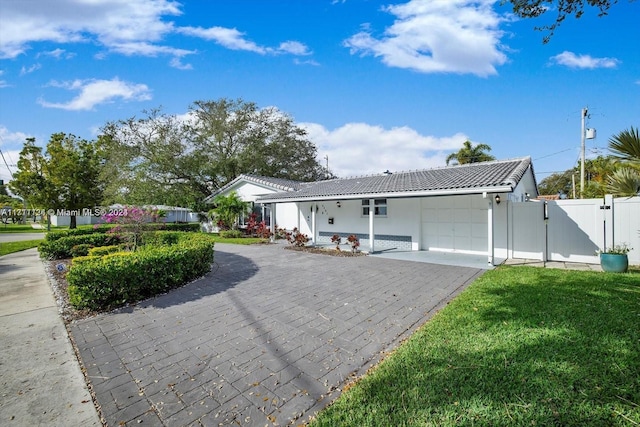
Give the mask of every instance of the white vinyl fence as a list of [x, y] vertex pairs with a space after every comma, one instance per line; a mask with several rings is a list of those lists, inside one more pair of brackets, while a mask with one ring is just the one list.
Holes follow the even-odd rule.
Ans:
[[509, 213], [509, 253], [511, 258], [525, 258], [546, 261], [567, 261], [572, 262], [599, 263], [598, 250], [624, 244], [633, 249], [628, 254], [630, 264], [640, 264], [640, 197], [620, 198], [607, 196], [603, 199], [561, 200], [551, 201], [533, 201], [522, 203], [510, 202]]

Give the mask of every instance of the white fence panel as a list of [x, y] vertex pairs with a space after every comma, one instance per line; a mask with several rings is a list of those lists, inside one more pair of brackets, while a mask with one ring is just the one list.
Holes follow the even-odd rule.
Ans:
[[630, 264], [640, 264], [640, 197], [634, 197], [632, 198], [615, 198], [612, 203], [613, 219], [612, 240], [614, 245], [626, 244], [633, 249], [629, 252], [628, 256]]
[[548, 253], [548, 259], [552, 261], [560, 261], [594, 263], [599, 263], [599, 258], [596, 252], [604, 244], [604, 210], [600, 209], [603, 204], [602, 199], [583, 199], [579, 200], [568, 200], [548, 201], [548, 227], [547, 231]]
[[512, 258], [531, 259], [544, 260], [546, 257], [546, 230], [544, 222], [544, 202], [539, 202], [517, 203], [509, 202], [511, 210], [512, 217], [511, 221], [512, 227], [510, 235], [511, 237]]

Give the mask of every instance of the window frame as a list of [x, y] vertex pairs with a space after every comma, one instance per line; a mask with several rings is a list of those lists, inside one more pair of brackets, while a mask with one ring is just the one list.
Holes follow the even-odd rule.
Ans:
[[[374, 217], [380, 218], [384, 218], [388, 217], [388, 198], [378, 198], [374, 200]], [[370, 207], [370, 199], [362, 199], [361, 208], [361, 217], [369, 217]], [[380, 213], [383, 211], [385, 213]]]

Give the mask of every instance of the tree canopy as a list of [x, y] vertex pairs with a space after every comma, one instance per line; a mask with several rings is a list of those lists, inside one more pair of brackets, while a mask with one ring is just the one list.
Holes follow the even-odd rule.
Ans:
[[555, 20], [552, 24], [535, 28], [538, 30], [544, 30], [549, 31], [547, 35], [543, 37], [543, 43], [548, 43], [556, 30], [567, 17], [572, 16], [579, 19], [585, 12], [585, 7], [598, 8], [598, 16], [605, 16], [612, 5], [618, 2], [618, 0], [502, 0], [502, 4], [511, 3], [515, 15], [522, 18], [537, 18], [549, 12], [556, 12]]
[[[615, 159], [610, 156], [599, 156], [594, 159], [586, 159], [585, 164], [585, 174], [586, 182], [582, 197], [589, 198], [598, 198], [603, 197], [606, 193], [606, 180], [616, 169]], [[538, 185], [538, 190], [541, 195], [551, 195], [560, 194], [573, 199], [573, 181], [576, 176], [579, 180], [580, 172], [580, 166], [576, 165], [574, 168], [561, 172], [554, 173], [543, 179]]]
[[[18, 163], [18, 169], [9, 185], [10, 189], [25, 200], [30, 207], [36, 207], [44, 209], [55, 209], [74, 210], [91, 209], [101, 203], [103, 194], [103, 186], [99, 177], [103, 162], [104, 153], [99, 142], [90, 142], [70, 134], [56, 133], [51, 136], [44, 154], [42, 148], [35, 145], [35, 138], [28, 138], [21, 151]], [[71, 216], [70, 228], [75, 228], [76, 220], [75, 216]]]
[[609, 143], [609, 150], [613, 153], [613, 157], [621, 163], [621, 167], [616, 170], [607, 180], [607, 189], [610, 193], [623, 196], [631, 196], [640, 194], [640, 134], [637, 128], [631, 127], [627, 130], [622, 131], [610, 138]]
[[482, 162], [495, 160], [495, 157], [487, 153], [487, 151], [491, 151], [491, 147], [486, 144], [478, 144], [474, 147], [471, 142], [467, 140], [463, 143], [463, 147], [457, 152], [449, 154], [446, 159], [446, 164], [448, 165], [452, 162], [455, 164], [464, 164]]
[[165, 204], [198, 207], [198, 202], [243, 173], [305, 181], [321, 180], [327, 173], [316, 159], [317, 151], [315, 145], [306, 138], [306, 131], [296, 126], [291, 117], [275, 108], [259, 109], [255, 103], [238, 100], [221, 99], [216, 101], [196, 101], [190, 106], [187, 114], [181, 117], [165, 114], [159, 109], [143, 112], [144, 117], [110, 122], [101, 129], [111, 149], [106, 170], [118, 170], [120, 177], [109, 182], [106, 193], [108, 202]]

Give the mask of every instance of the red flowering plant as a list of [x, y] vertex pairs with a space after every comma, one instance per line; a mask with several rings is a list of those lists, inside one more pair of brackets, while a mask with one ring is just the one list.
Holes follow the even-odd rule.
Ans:
[[342, 238], [338, 234], [334, 234], [331, 239], [331, 242], [336, 244], [336, 250], [339, 251], [340, 251], [340, 249], [339, 245], [341, 244]]
[[296, 247], [304, 247], [310, 239], [307, 235], [301, 233], [296, 227], [290, 232], [286, 232], [286, 238], [289, 243]]
[[360, 245], [358, 237], [356, 235], [352, 234], [347, 237], [347, 240], [351, 246], [352, 250], [353, 253], [357, 252]]

